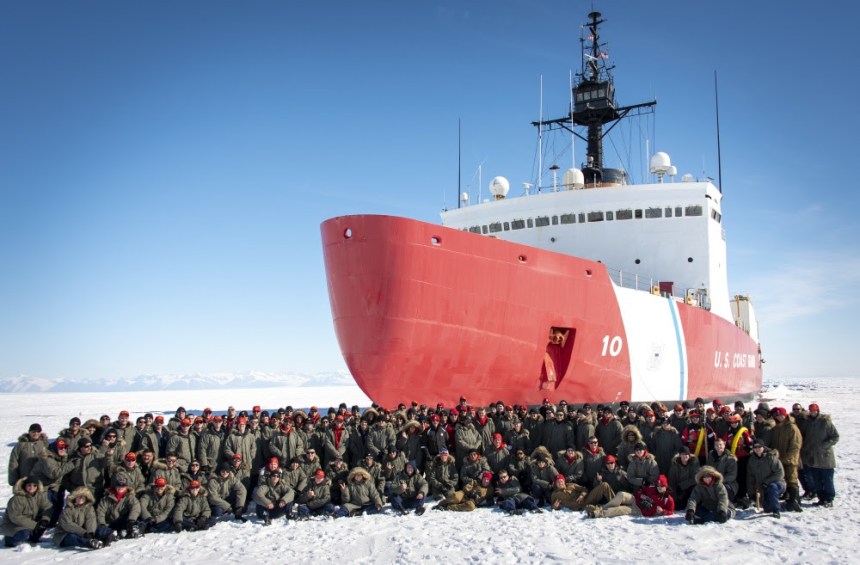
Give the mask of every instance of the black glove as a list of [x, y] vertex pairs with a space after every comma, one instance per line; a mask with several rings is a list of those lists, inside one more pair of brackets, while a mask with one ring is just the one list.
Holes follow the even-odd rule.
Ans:
[[208, 519], [204, 517], [200, 516], [196, 521], [196, 525], [198, 530], [204, 530], [208, 529]]
[[147, 527], [151, 527], [153, 526], [157, 523], [155, 518], [153, 517], [149, 517], [145, 522], [145, 523]]
[[685, 516], [685, 520], [688, 522], [692, 523], [694, 521], [695, 515], [695, 511], [692, 509], [688, 509], [686, 512]]
[[235, 519], [241, 520], [243, 515], [243, 511], [241, 507], [237, 507], [232, 509], [233, 515], [234, 513]]
[[717, 513], [717, 521], [720, 523], [724, 523], [728, 520], [727, 513], [723, 510], [719, 510]]
[[654, 503], [652, 499], [650, 497], [644, 496], [640, 499], [640, 505], [644, 508], [649, 510], [653, 507]]
[[48, 528], [50, 523], [50, 519], [48, 517], [44, 517], [40, 519], [38, 523], [38, 527], [42, 529], [43, 531], [47, 529]]
[[178, 533], [182, 532], [183, 527], [181, 522], [176, 522], [173, 524], [173, 528], [174, 532]]

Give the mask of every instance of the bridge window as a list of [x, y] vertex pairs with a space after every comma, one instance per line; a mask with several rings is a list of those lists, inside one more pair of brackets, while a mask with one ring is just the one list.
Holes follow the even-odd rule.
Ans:
[[574, 214], [564, 214], [560, 216], [561, 220], [561, 224], [572, 224], [576, 222], [576, 215]]
[[589, 212], [588, 215], [588, 222], [599, 222], [604, 220], [604, 215], [602, 211], [599, 211], [595, 212]]
[[482, 225], [481, 228], [481, 233], [484, 234], [488, 234], [489, 230], [487, 225]]
[[479, 234], [481, 233], [481, 227], [479, 226], [473, 226], [468, 229], [469, 232]]
[[558, 225], [559, 221], [558, 216], [552, 216], [552, 225]]
[[[541, 227], [550, 225], [550, 221], [549, 217], [537, 217], [534, 221], [536, 227]], [[555, 216], [554, 218], [556, 220], [555, 223], [557, 223], [557, 219]]]
[[636, 209], [634, 212], [634, 217], [637, 219], [642, 219], [643, 215], [643, 211], [640, 209]]
[[682, 207], [678, 206], [680, 207], [675, 207], [675, 214], [674, 212], [675, 217], [680, 217], [684, 214], [681, 213], [683, 212]]
[[702, 216], [703, 214], [702, 205], [694, 205], [692, 206], [687, 206], [685, 210], [685, 216]]
[[578, 222], [581, 223], [585, 223], [585, 214], [583, 213], [579, 213], [578, 216]]
[[607, 221], [611, 221], [614, 220], [614, 213], [611, 211], [607, 211], [606, 214], [606, 219]]
[[504, 231], [510, 231], [510, 226], [509, 222], [504, 222], [503, 227]]
[[523, 220], [513, 220], [511, 223], [511, 229], [516, 230], [524, 229], [525, 227], [525, 221]]
[[633, 211], [630, 209], [625, 209], [621, 210], [616, 210], [616, 219], [621, 220], [628, 220], [633, 218]]
[[534, 227], [533, 220], [530, 218], [528, 218], [527, 221], [527, 226], [528, 228], [532, 228]]
[[666, 207], [664, 213], [665, 211], [665, 217], [670, 218], [672, 217], [672, 208], [670, 207]]
[[645, 210], [645, 217], [650, 219], [651, 218], [661, 218], [663, 212], [661, 208], [649, 208]]
[[494, 222], [489, 225], [489, 229], [490, 233], [497, 233], [502, 231], [502, 226], [500, 222]]

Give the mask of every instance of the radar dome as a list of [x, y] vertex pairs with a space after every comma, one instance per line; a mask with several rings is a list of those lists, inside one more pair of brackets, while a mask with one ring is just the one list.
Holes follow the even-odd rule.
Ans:
[[660, 175], [666, 174], [669, 170], [671, 166], [671, 161], [669, 155], [664, 152], [657, 152], [652, 156], [650, 164], [650, 172]]
[[566, 171], [563, 176], [563, 184], [567, 190], [581, 189], [584, 188], [584, 174], [580, 169], [572, 168]]
[[495, 176], [489, 184], [489, 190], [497, 200], [505, 198], [510, 188], [509, 182], [504, 176]]

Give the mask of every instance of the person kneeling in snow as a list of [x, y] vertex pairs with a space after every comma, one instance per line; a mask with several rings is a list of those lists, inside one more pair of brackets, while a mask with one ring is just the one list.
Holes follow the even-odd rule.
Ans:
[[171, 529], [171, 518], [176, 502], [175, 489], [169, 485], [164, 477], [156, 477], [150, 488], [140, 498], [141, 509], [140, 522], [146, 533], [165, 533]]
[[208, 502], [210, 506], [212, 515], [209, 521], [211, 527], [225, 514], [232, 512], [235, 519], [245, 521], [243, 516], [247, 493], [243, 483], [231, 471], [231, 467], [225, 461], [217, 466], [217, 472], [213, 474], [207, 486], [208, 496]]
[[659, 475], [654, 485], [641, 488], [635, 495], [623, 491], [616, 494], [611, 501], [602, 506], [591, 505], [585, 508], [589, 518], [604, 518], [629, 515], [650, 517], [657, 516], [666, 516], [674, 513], [674, 500], [668, 492], [668, 481], [665, 475]]
[[338, 517], [344, 517], [358, 514], [362, 512], [375, 513], [381, 511], [383, 504], [380, 494], [373, 482], [371, 475], [367, 470], [361, 467], [357, 467], [349, 473], [346, 483], [339, 486], [343, 503], [333, 516]]
[[399, 511], [403, 515], [407, 514], [407, 508], [415, 508], [416, 515], [421, 515], [425, 512], [424, 504], [429, 488], [426, 480], [417, 471], [417, 466], [415, 460], [410, 460], [406, 465], [403, 471], [399, 473], [391, 488], [390, 500], [393, 508]]
[[141, 512], [140, 502], [133, 491], [129, 489], [127, 480], [121, 474], [117, 478], [114, 486], [107, 489], [104, 496], [97, 505], [96, 512], [98, 527], [96, 533], [98, 537], [108, 542], [114, 541], [120, 537], [136, 538], [140, 537], [141, 533], [136, 524]]
[[689, 523], [700, 524], [710, 521], [716, 521], [724, 524], [730, 517], [734, 517], [735, 510], [729, 501], [727, 490], [723, 483], [723, 475], [712, 466], [703, 466], [695, 476], [696, 484], [687, 502], [686, 519]]
[[331, 501], [331, 495], [330, 482], [325, 473], [322, 469], [317, 469], [313, 475], [312, 479], [298, 495], [298, 504], [297, 509], [298, 515], [297, 520], [305, 520], [309, 519], [311, 515], [330, 515], [334, 513], [334, 506]]
[[184, 530], [189, 531], [205, 530], [209, 528], [209, 519], [211, 516], [211, 510], [207, 500], [207, 494], [198, 481], [192, 479], [189, 483], [185, 491], [178, 501], [173, 512], [173, 530], [178, 533]]
[[291, 510], [295, 496], [295, 491], [287, 484], [281, 480], [282, 474], [282, 469], [276, 469], [268, 472], [253, 493], [253, 499], [256, 505], [257, 516], [263, 521], [264, 526], [270, 525], [273, 518], [288, 517]]

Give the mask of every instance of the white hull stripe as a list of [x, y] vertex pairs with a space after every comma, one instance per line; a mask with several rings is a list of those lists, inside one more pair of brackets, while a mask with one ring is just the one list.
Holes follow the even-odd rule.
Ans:
[[687, 378], [688, 368], [685, 342], [683, 338], [677, 305], [673, 299], [667, 299], [669, 306], [675, 331], [678, 354], [680, 365], [679, 399], [684, 399], [687, 395]]

